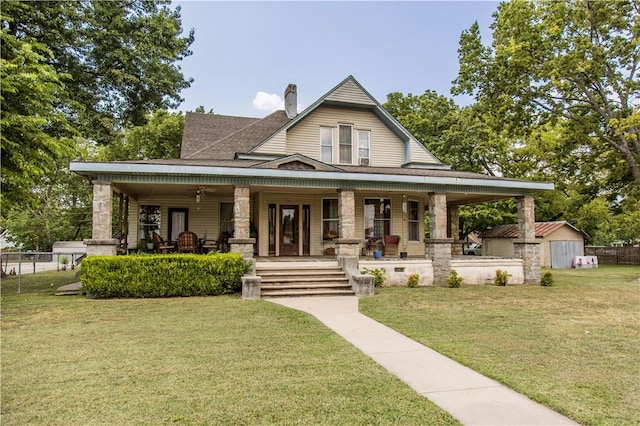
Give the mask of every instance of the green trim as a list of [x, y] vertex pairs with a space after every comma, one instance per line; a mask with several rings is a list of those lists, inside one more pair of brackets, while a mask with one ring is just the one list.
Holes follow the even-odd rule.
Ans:
[[161, 175], [140, 174], [136, 175], [108, 174], [99, 174], [97, 179], [119, 183], [171, 184], [206, 185], [253, 185], [279, 187], [324, 188], [338, 188], [358, 190], [412, 191], [425, 192], [467, 193], [476, 194], [507, 195], [515, 196], [528, 194], [532, 191], [521, 188], [495, 187], [476, 187], [468, 185], [463, 186], [451, 185], [401, 183], [362, 181], [358, 182], [338, 180], [295, 179], [275, 178], [242, 177], [215, 176]]

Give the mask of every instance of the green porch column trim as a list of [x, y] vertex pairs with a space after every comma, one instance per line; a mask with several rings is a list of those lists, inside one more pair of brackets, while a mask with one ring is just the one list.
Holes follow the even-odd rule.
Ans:
[[98, 174], [99, 180], [107, 180], [117, 183], [175, 184], [198, 185], [264, 186], [277, 187], [338, 188], [356, 190], [376, 190], [430, 192], [444, 192], [514, 196], [522, 196], [530, 191], [519, 188], [513, 188], [502, 186], [498, 180], [495, 186], [478, 185], [480, 186], [425, 183], [401, 183], [374, 181], [352, 181], [316, 179], [263, 178], [259, 177], [238, 177], [207, 175], [203, 176], [179, 175], [157, 175], [143, 174], [133, 175], [111, 174]]

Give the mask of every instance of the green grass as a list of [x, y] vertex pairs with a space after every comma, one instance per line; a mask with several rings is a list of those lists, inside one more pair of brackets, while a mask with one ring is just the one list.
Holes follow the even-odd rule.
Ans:
[[[76, 275], [79, 269], [73, 270], [68, 269], [67, 271], [61, 271], [39, 272], [35, 274], [23, 274], [20, 278], [20, 294], [37, 293], [42, 293], [46, 294], [53, 293], [59, 287], [68, 284], [78, 282], [79, 278]], [[8, 276], [0, 281], [1, 291], [3, 295], [18, 293], [18, 276]]]
[[414, 289], [402, 288], [380, 288], [375, 297], [360, 299], [360, 311], [400, 332], [564, 414], [582, 424], [595, 425], [621, 425], [640, 424], [640, 284], [640, 267], [602, 266], [598, 269], [552, 270], [556, 283], [554, 287], [530, 286], [464, 286], [460, 288], [428, 287]]
[[58, 297], [47, 295], [4, 295], [2, 299], [2, 366], [1, 412], [3, 425], [48, 424], [55, 425], [110, 424], [223, 424], [242, 425], [271, 424], [458, 424], [454, 419], [411, 389], [311, 316], [264, 301], [243, 301], [236, 297], [112, 300], [93, 300], [80, 297]]

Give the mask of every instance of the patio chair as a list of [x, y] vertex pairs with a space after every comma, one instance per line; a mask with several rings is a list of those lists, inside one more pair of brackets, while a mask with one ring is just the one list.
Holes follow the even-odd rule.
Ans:
[[398, 256], [398, 247], [400, 239], [400, 236], [396, 235], [386, 235], [383, 237], [384, 253], [385, 256]]
[[228, 246], [229, 232], [223, 232], [219, 234], [219, 235], [217, 240], [205, 240], [201, 247], [203, 252], [217, 251], [224, 252], [228, 252]]
[[178, 234], [177, 245], [177, 250], [180, 252], [188, 252], [197, 253], [198, 241], [197, 235], [193, 232], [189, 231], [185, 231]]
[[162, 253], [174, 251], [176, 247], [174, 246], [176, 245], [171, 242], [165, 242], [162, 238], [157, 232], [153, 232], [152, 234], [153, 240], [155, 244], [157, 253]]

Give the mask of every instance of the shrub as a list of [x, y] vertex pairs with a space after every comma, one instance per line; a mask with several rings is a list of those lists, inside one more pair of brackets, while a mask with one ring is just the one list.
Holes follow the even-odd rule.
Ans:
[[408, 277], [407, 286], [407, 287], [411, 288], [415, 288], [418, 286], [419, 282], [419, 278], [420, 278], [419, 274], [415, 273], [413, 274], [412, 274]]
[[377, 268], [372, 270], [367, 268], [362, 268], [364, 269], [360, 272], [363, 274], [369, 274], [374, 276], [374, 286], [377, 287], [383, 285], [387, 278], [386, 269], [384, 268]]
[[458, 288], [464, 283], [464, 279], [460, 276], [459, 275], [455, 269], [452, 269], [446, 281], [447, 285], [452, 288]]
[[541, 283], [539, 283], [543, 286], [553, 286], [555, 282], [553, 275], [551, 271], [547, 271], [542, 275], [541, 279]]
[[495, 285], [500, 286], [506, 286], [509, 280], [509, 279], [512, 275], [507, 272], [508, 271], [503, 271], [497, 268], [496, 273], [494, 280]]
[[195, 296], [215, 295], [236, 292], [241, 289], [241, 278], [249, 269], [249, 264], [237, 253], [223, 253], [207, 255], [181, 254], [134, 256], [93, 256], [83, 260], [81, 274], [82, 287], [92, 296], [101, 298], [122, 297], [137, 298], [158, 297]]

